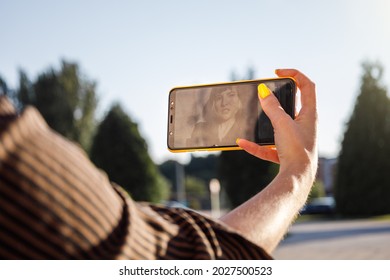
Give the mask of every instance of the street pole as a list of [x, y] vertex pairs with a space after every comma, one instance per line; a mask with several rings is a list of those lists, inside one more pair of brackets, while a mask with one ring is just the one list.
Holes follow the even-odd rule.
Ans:
[[220, 211], [220, 200], [219, 196], [220, 192], [220, 183], [218, 179], [211, 179], [209, 185], [210, 190], [211, 210], [211, 216], [214, 218], [219, 218], [221, 214]]

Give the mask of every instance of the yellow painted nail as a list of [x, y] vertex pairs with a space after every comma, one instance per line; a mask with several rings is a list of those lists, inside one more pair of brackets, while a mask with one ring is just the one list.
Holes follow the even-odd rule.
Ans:
[[263, 83], [258, 85], [258, 93], [259, 97], [263, 99], [270, 95], [271, 93], [270, 89], [264, 84]]
[[241, 138], [237, 138], [236, 141], [237, 146], [238, 144], [238, 143], [240, 139]]

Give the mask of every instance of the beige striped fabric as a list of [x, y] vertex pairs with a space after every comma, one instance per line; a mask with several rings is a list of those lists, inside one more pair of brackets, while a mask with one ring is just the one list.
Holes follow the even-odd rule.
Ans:
[[120, 187], [109, 181], [106, 175], [92, 164], [85, 153], [75, 144], [65, 139], [50, 129], [35, 108], [29, 107], [18, 117], [13, 107], [5, 96], [0, 96], [0, 259], [267, 259], [271, 258], [263, 249], [253, 244], [232, 230], [219, 223], [190, 210], [164, 207], [145, 203], [134, 202]]

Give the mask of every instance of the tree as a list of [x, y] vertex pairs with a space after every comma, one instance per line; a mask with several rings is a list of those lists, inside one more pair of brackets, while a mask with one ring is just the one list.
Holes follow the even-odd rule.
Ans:
[[316, 198], [325, 197], [326, 195], [326, 193], [324, 185], [322, 181], [317, 179], [314, 183], [312, 188], [311, 189], [308, 199], [308, 201], [311, 201]]
[[199, 210], [202, 209], [202, 201], [208, 198], [208, 194], [205, 182], [199, 178], [190, 176], [186, 176], [185, 180], [185, 184], [186, 198], [188, 202], [188, 206], [193, 209]]
[[222, 188], [224, 188], [232, 206], [235, 207], [241, 204], [260, 191], [271, 182], [277, 169], [276, 165], [263, 160], [261, 160], [243, 151], [228, 151], [226, 152], [222, 152], [219, 159], [219, 171], [218, 173]]
[[185, 167], [185, 173], [191, 176], [196, 177], [202, 180], [207, 184], [211, 179], [216, 178], [217, 174], [218, 160], [218, 156], [213, 154], [211, 154], [205, 157], [201, 157], [191, 156], [191, 160], [190, 161]]
[[168, 197], [168, 186], [166, 181], [162, 176], [148, 154], [146, 141], [141, 137], [138, 127], [123, 110], [119, 104], [112, 106], [104, 119], [98, 127], [91, 150], [91, 160], [108, 174], [110, 180], [122, 186], [136, 200], [159, 202]]
[[5, 79], [4, 81], [0, 75], [0, 95], [7, 95], [9, 90], [8, 89], [7, 82], [6, 84]]
[[361, 80], [360, 93], [356, 100], [353, 112], [348, 122], [342, 143], [338, 161], [338, 165], [335, 188], [335, 196], [337, 208], [340, 213], [348, 215], [370, 215], [390, 213], [390, 175], [389, 177], [390, 163], [389, 159], [390, 151], [390, 103], [386, 89], [381, 83], [381, 79], [383, 74], [383, 67], [377, 63], [369, 63], [367, 62], [363, 64], [363, 74]]
[[[221, 186], [225, 190], [229, 200], [233, 207], [237, 206], [244, 202], [264, 188], [272, 180], [277, 169], [276, 165], [269, 162], [258, 159], [253, 156], [248, 154], [244, 151], [227, 151], [220, 154], [219, 161], [218, 176], [221, 182]], [[254, 69], [250, 66], [246, 75], [243, 79], [253, 79], [255, 75]], [[232, 77], [237, 77], [233, 72]]]
[[97, 105], [97, 99], [95, 91], [96, 87], [95, 82], [90, 81], [81, 74], [78, 64], [62, 61], [60, 71], [50, 68], [46, 71], [38, 75], [36, 81], [32, 82], [28, 79], [27, 74], [22, 70], [19, 71], [19, 87], [15, 94], [18, 101], [17, 107], [21, 110], [28, 105], [32, 105], [36, 107], [42, 115], [50, 127], [69, 139], [78, 142], [88, 152], [95, 127], [95, 112]]
[[[199, 157], [191, 156], [191, 160], [188, 164], [184, 165], [172, 160], [168, 160], [158, 166], [162, 174], [171, 182], [172, 190], [172, 200], [180, 200], [178, 193], [179, 188], [177, 185], [181, 180], [182, 178], [184, 186], [185, 194], [188, 205], [192, 208], [198, 209], [203, 208], [203, 209], [210, 208], [210, 203], [208, 186], [211, 179], [217, 177], [217, 170], [218, 156], [212, 154], [205, 157]], [[179, 168], [181, 168], [181, 173]], [[183, 178], [179, 177], [183, 176]]]

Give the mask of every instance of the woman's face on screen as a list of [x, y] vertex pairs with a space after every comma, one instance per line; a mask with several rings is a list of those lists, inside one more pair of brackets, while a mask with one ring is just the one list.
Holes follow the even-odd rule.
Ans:
[[227, 89], [219, 93], [217, 93], [214, 99], [214, 108], [216, 113], [221, 120], [224, 121], [228, 120], [234, 117], [239, 109], [240, 105], [240, 101], [239, 99], [237, 90], [233, 89]]

